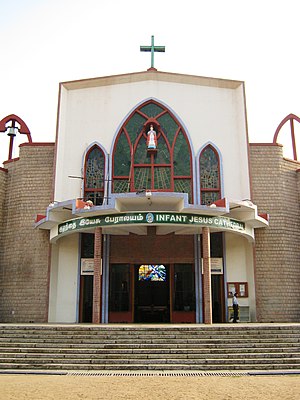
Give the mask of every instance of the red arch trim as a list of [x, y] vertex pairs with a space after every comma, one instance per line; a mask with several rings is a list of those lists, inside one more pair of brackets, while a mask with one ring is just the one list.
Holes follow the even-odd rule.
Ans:
[[278, 135], [280, 131], [283, 126], [287, 121], [295, 119], [296, 121], [300, 123], [300, 118], [298, 117], [294, 114], [289, 114], [281, 121], [276, 130], [274, 135], [273, 142], [274, 144], [277, 143]]
[[30, 143], [32, 143], [32, 140], [30, 131], [26, 124], [21, 118], [14, 114], [12, 114], [7, 116], [0, 121], [0, 132], [5, 132], [7, 128], [6, 127], [7, 122], [11, 121], [15, 121], [19, 123], [20, 126], [19, 133], [28, 135], [27, 136], [29, 144]]
[[280, 131], [284, 124], [288, 121], [290, 121], [291, 136], [292, 140], [292, 144], [294, 160], [297, 161], [297, 152], [295, 135], [294, 126], [294, 120], [296, 120], [299, 124], [300, 122], [300, 118], [293, 114], [290, 114], [284, 118], [279, 125], [276, 130], [274, 135], [273, 142], [274, 144], [277, 143], [278, 136]]

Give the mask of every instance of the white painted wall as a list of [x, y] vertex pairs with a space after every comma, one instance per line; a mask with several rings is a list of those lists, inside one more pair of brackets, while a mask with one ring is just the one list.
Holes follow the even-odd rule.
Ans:
[[79, 277], [78, 279], [79, 263], [78, 247], [79, 243], [79, 234], [73, 234], [60, 239], [56, 244], [52, 245], [51, 269], [50, 280], [49, 309], [49, 322], [64, 323], [72, 323], [76, 322], [77, 315], [78, 295], [77, 296], [78, 291]]
[[[239, 302], [240, 306], [250, 306], [250, 313], [251, 321], [255, 321], [256, 317], [255, 290], [253, 259], [253, 244], [245, 238], [239, 235], [225, 232], [226, 261], [226, 270], [227, 282], [248, 282], [248, 298], [239, 298]], [[232, 299], [228, 298], [228, 306], [232, 306]]]
[[225, 196], [231, 199], [241, 199], [250, 198], [250, 189], [248, 167], [247, 142], [244, 103], [243, 85], [241, 84], [236, 88], [228, 88], [198, 84], [185, 83], [184, 75], [179, 82], [157, 81], [153, 80], [135, 81], [119, 84], [118, 83], [93, 87], [68, 90], [63, 87], [61, 92], [56, 171], [55, 192], [55, 200], [60, 201], [80, 197], [81, 180], [67, 178], [71, 175], [81, 176], [82, 171], [83, 153], [90, 143], [97, 141], [103, 145], [107, 152], [111, 152], [114, 137], [125, 118], [138, 104], [150, 98], [154, 98], [168, 106], [183, 123], [192, 141], [192, 146], [195, 156], [204, 143], [213, 142], [221, 152], [223, 164]]
[[57, 293], [58, 271], [58, 264], [59, 246], [56, 244], [52, 244], [51, 247], [51, 264], [50, 277], [49, 298], [48, 320], [48, 322], [56, 322], [56, 315], [57, 297]]

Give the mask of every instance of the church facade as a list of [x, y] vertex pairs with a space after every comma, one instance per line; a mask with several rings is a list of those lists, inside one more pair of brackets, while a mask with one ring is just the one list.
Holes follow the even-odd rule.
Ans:
[[232, 316], [232, 294], [237, 293], [240, 309], [240, 322], [285, 322], [299, 321], [300, 279], [299, 229], [300, 225], [299, 200], [300, 192], [299, 161], [284, 159], [280, 144], [248, 144], [244, 82], [160, 72], [151, 68], [145, 72], [60, 83], [56, 143], [35, 143], [16, 115], [4, 119], [0, 131], [4, 131], [10, 118], [21, 134], [26, 132], [28, 141], [21, 145], [19, 158], [6, 160], [0, 170], [0, 318], [2, 322], [101, 323], [228, 323]]

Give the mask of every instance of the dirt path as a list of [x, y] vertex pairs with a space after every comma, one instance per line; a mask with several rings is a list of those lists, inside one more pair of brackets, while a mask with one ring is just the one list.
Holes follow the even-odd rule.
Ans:
[[68, 400], [87, 399], [91, 400], [106, 399], [140, 399], [144, 400], [155, 399], [194, 399], [200, 400], [205, 399], [240, 400], [288, 400], [300, 400], [300, 375], [251, 376], [225, 377], [206, 376], [202, 377], [174, 377], [170, 376], [160, 377], [151, 376], [131, 377], [71, 376], [27, 375], [0, 375], [0, 400]]

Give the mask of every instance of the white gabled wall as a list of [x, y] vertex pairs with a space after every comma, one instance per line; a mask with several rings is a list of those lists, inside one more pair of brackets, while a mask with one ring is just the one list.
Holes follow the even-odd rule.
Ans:
[[229, 198], [236, 199], [250, 198], [250, 189], [248, 165], [246, 122], [244, 103], [244, 95], [242, 82], [237, 87], [227, 88], [197, 84], [185, 83], [185, 75], [180, 82], [172, 82], [149, 80], [119, 84], [103, 85], [87, 88], [80, 88], [68, 90], [62, 86], [60, 104], [59, 127], [58, 134], [55, 191], [55, 200], [60, 201], [80, 197], [80, 190], [81, 180], [68, 178], [69, 175], [81, 176], [82, 170], [82, 157], [87, 147], [95, 141], [101, 143], [107, 152], [111, 152], [114, 137], [123, 121], [136, 106], [146, 99], [153, 98], [169, 107], [184, 125], [192, 141], [191, 145], [195, 156], [206, 141], [215, 144], [222, 154], [224, 179], [224, 195]]

